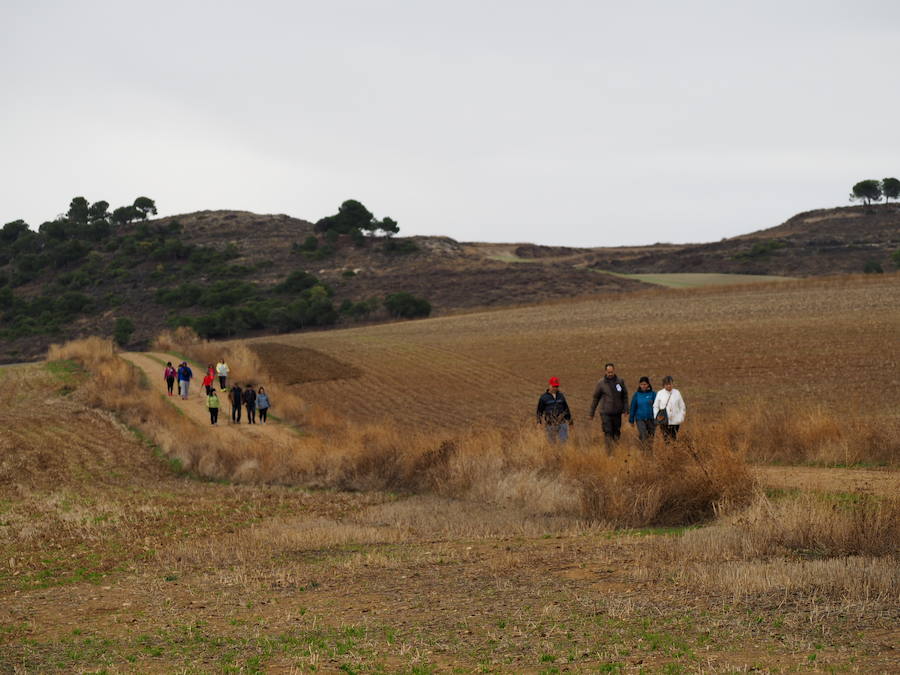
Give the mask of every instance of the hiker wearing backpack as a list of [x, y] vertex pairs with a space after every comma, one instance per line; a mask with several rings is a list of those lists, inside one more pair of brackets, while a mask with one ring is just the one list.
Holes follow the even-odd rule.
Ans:
[[193, 375], [192, 371], [186, 362], [182, 362], [178, 369], [178, 379], [180, 392], [182, 399], [187, 400], [189, 391], [190, 380], [192, 379]]
[[651, 447], [656, 428], [655, 417], [653, 409], [653, 404], [657, 394], [653, 390], [648, 377], [642, 376], [639, 380], [638, 390], [632, 396], [629, 413], [629, 422], [632, 426], [636, 425], [642, 449], [647, 452]]
[[662, 379], [664, 389], [657, 394], [654, 402], [653, 409], [656, 422], [661, 428], [664, 440], [668, 443], [676, 440], [680, 426], [684, 421], [686, 414], [686, 408], [684, 400], [679, 390], [674, 388], [674, 381], [672, 376], [668, 375]]
[[253, 388], [253, 384], [248, 384], [244, 391], [243, 390], [242, 398], [246, 408], [248, 420], [248, 424], [256, 424], [255, 419], [257, 395]]
[[164, 372], [164, 378], [166, 382], [167, 386], [168, 396], [173, 396], [174, 383], [176, 379], [177, 375], [177, 370], [173, 366], [171, 362], [167, 362]]
[[628, 393], [624, 380], [616, 374], [615, 364], [608, 362], [605, 366], [605, 375], [597, 384], [594, 391], [592, 403], [589, 412], [589, 419], [593, 419], [596, 410], [599, 404], [607, 452], [611, 452], [613, 445], [620, 439], [622, 418], [628, 408]]
[[242, 389], [236, 382], [231, 388], [229, 394], [231, 405], [232, 422], [239, 424], [241, 420], [242, 404]]

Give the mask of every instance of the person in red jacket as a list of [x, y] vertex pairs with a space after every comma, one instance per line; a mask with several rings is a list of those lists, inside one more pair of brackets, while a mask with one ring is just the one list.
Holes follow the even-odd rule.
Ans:
[[208, 371], [203, 380], [202, 383], [206, 390], [206, 395], [210, 396], [214, 390], [213, 381], [214, 383], [214, 375]]

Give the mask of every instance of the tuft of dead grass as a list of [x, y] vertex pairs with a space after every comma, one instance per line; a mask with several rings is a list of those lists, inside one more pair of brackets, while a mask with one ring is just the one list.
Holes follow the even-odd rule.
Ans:
[[786, 595], [800, 594], [858, 601], [900, 601], [900, 498], [850, 498], [805, 494], [797, 497], [772, 500], [760, 493], [749, 507], [721, 519], [710, 527], [686, 532], [680, 537], [661, 540], [643, 556], [648, 565], [643, 573], [658, 576], [665, 567], [660, 562], [669, 564], [678, 580], [715, 591], [731, 593], [736, 599], [751, 595], [778, 593]]

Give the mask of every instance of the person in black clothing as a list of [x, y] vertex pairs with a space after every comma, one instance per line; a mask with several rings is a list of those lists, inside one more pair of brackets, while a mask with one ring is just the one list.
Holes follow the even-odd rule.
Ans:
[[549, 381], [549, 387], [539, 399], [536, 412], [537, 423], [545, 425], [548, 440], [552, 443], [558, 441], [564, 444], [568, 439], [568, 431], [569, 425], [574, 424], [568, 404], [564, 395], [559, 389], [559, 379], [553, 376]]
[[231, 404], [232, 420], [233, 423], [240, 423], [241, 419], [242, 399], [242, 391], [239, 385], [235, 383], [230, 389], [229, 396]]
[[629, 402], [627, 389], [624, 380], [616, 374], [615, 364], [607, 363], [605, 367], [605, 375], [597, 384], [593, 396], [593, 400], [589, 412], [589, 419], [593, 419], [599, 403], [606, 444], [607, 452], [611, 452], [614, 444], [619, 440], [621, 433], [622, 415], [627, 412]]
[[257, 396], [252, 384], [248, 384], [243, 392], [242, 397], [244, 403], [247, 411], [248, 424], [255, 424], [256, 408], [256, 400]]

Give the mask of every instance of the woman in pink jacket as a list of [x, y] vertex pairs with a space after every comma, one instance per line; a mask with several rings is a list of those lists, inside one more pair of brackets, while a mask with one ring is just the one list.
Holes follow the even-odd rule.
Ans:
[[174, 384], [177, 374], [177, 370], [173, 367], [171, 362], [167, 362], [166, 367], [164, 373], [164, 378], [167, 384], [168, 393], [169, 397], [173, 395], [173, 390]]

